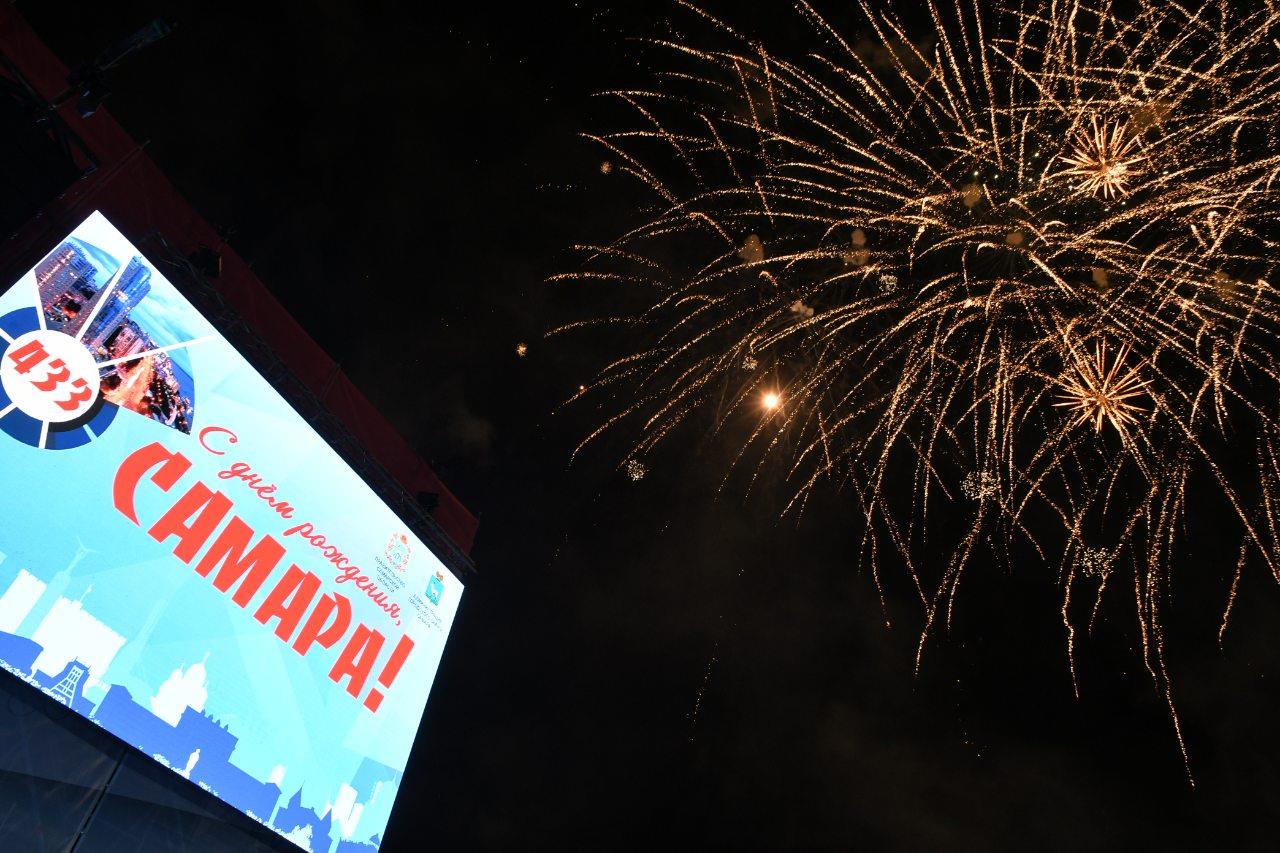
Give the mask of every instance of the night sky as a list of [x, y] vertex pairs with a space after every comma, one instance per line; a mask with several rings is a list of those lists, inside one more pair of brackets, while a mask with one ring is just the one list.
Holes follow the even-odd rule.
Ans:
[[[971, 567], [950, 633], [938, 635], [913, 673], [922, 610], [903, 578], [889, 578], [885, 612], [871, 578], [855, 569], [859, 529], [851, 495], [822, 491], [801, 519], [779, 519], [787, 487], [765, 479], [752, 494], [723, 474], [736, 448], [686, 429], [649, 460], [648, 477], [632, 483], [617, 466], [628, 436], [612, 437], [569, 464], [571, 450], [610, 410], [558, 405], [626, 343], [590, 336], [543, 339], [544, 332], [583, 310], [581, 290], [546, 285], [549, 276], [575, 268], [572, 244], [606, 240], [639, 221], [637, 190], [578, 135], [602, 121], [597, 91], [644, 81], [642, 50], [627, 37], [666, 33], [671, 5], [547, 1], [508, 11], [493, 3], [426, 4], [375, 0], [239, 4], [127, 0], [96, 5], [44, 0], [16, 4], [69, 66], [160, 14], [179, 24], [173, 36], [118, 69], [108, 106], [205, 217], [222, 228], [268, 286], [482, 520], [473, 555], [478, 568], [451, 638], [383, 849], [638, 848], [1043, 849], [1274, 848], [1279, 800], [1280, 594], [1269, 575], [1246, 572], [1223, 650], [1216, 634], [1239, 542], [1192, 541], [1172, 587], [1168, 657], [1197, 782], [1190, 788], [1167, 714], [1140, 662], [1132, 600], [1110, 598], [1100, 630], [1077, 651], [1083, 697], [1073, 698], [1053, 567]], [[767, 32], [776, 52], [798, 25], [780, 3], [777, 12], [736, 13], [735, 22]]]

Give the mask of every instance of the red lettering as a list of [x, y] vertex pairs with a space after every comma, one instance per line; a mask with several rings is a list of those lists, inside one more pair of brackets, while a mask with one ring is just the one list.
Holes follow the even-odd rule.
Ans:
[[[376, 681], [384, 687], [390, 688], [414, 646], [414, 641], [406, 635], [401, 637]], [[365, 707], [372, 712], [377, 712], [383, 699], [383, 693], [376, 688], [371, 690], [364, 702]]]
[[14, 362], [16, 372], [25, 375], [48, 358], [48, 354], [39, 340], [32, 340], [23, 346], [8, 354], [8, 358]]
[[[214, 492], [202, 483], [197, 482], [149, 529], [148, 534], [159, 543], [176, 534], [180, 539], [174, 550], [174, 555], [189, 564], [231, 508], [233, 502], [220, 492]], [[188, 523], [194, 514], [195, 520]]]
[[274, 633], [282, 640], [287, 642], [305, 615], [321, 585], [320, 578], [292, 564], [286, 574], [280, 579], [254, 614], [254, 619], [265, 625], [271, 618], [279, 618], [279, 623]]
[[329, 678], [340, 685], [343, 678], [350, 678], [349, 682], [345, 689], [353, 697], [359, 696], [370, 674], [385, 641], [381, 633], [360, 623], [356, 628], [329, 673]]
[[376, 581], [363, 574], [360, 568], [351, 564], [347, 557], [333, 545], [328, 544], [325, 536], [316, 532], [312, 523], [304, 522], [284, 531], [284, 536], [299, 535], [319, 551], [337, 570], [334, 580], [336, 584], [351, 583], [366, 594], [370, 600], [384, 611], [394, 620], [396, 625], [401, 625], [400, 608], [397, 604], [389, 603], [387, 594], [378, 588]]
[[135, 524], [139, 524], [135, 502], [137, 488], [143, 477], [156, 466], [161, 466], [151, 477], [151, 481], [163, 491], [168, 491], [191, 467], [191, 462], [180, 453], [169, 451], [158, 441], [131, 453], [122, 463], [113, 481], [113, 502], [118, 511]]
[[[326, 594], [321, 597], [307, 619], [293, 645], [294, 650], [305, 656], [314, 642], [325, 648], [331, 648], [345, 633], [350, 624], [352, 608], [348, 599], [336, 593], [331, 595]], [[325, 624], [331, 614], [334, 618], [330, 624]]]
[[73, 390], [65, 400], [54, 400], [55, 404], [65, 411], [75, 411], [81, 404], [93, 398], [93, 391], [83, 379], [77, 377], [72, 383]]
[[230, 479], [243, 479], [251, 469], [248, 463], [241, 461], [234, 463], [228, 468], [219, 472], [217, 476], [221, 479], [227, 480]]
[[47, 393], [56, 389], [58, 385], [69, 380], [71, 375], [62, 359], [55, 359], [49, 363], [47, 376], [42, 380], [30, 380], [32, 385], [39, 390]]
[[215, 565], [222, 561], [222, 566], [213, 580], [213, 586], [221, 592], [227, 592], [233, 583], [243, 578], [231, 599], [239, 606], [246, 607], [285, 554], [285, 548], [269, 535], [264, 536], [252, 549], [245, 553], [254, 531], [238, 517], [233, 517], [194, 569], [202, 576], [208, 576]]
[[198, 435], [198, 439], [202, 447], [207, 451], [218, 456], [225, 455], [225, 451], [217, 449], [209, 443], [208, 436], [213, 435], [224, 434], [228, 436], [227, 441], [228, 444], [237, 444], [238, 438], [234, 432], [227, 428], [219, 426], [208, 426], [201, 430]]
[[[285, 546], [268, 534], [256, 538], [254, 530], [238, 516], [232, 516], [233, 502], [225, 493], [196, 481], [147, 530], [149, 536], [161, 544], [176, 536], [173, 553], [197, 572], [240, 607], [248, 608], [287, 555]], [[321, 594], [323, 584], [320, 577], [291, 563], [251, 615], [264, 627], [276, 620], [273, 633], [301, 655], [343, 645], [329, 672], [329, 678], [357, 699], [363, 695], [387, 639], [381, 632], [361, 623], [351, 630], [353, 614], [352, 600], [340, 593]], [[145, 477], [163, 492], [169, 492], [192, 467], [190, 459], [155, 442], [133, 452], [119, 465], [112, 484], [112, 501], [120, 513], [141, 527], [136, 506], [138, 488]], [[281, 537], [298, 536], [336, 569], [335, 584], [349, 583], [400, 624], [400, 609], [379, 586], [308, 521], [286, 529]], [[216, 474], [221, 481], [237, 480], [284, 519], [292, 518], [294, 507], [275, 496], [279, 490], [243, 461], [235, 462]], [[234, 432], [224, 427], [206, 427], [197, 435], [203, 450], [217, 456], [225, 456], [227, 446], [239, 442]], [[377, 682], [388, 689], [412, 647], [412, 641], [402, 637]], [[384, 697], [377, 683], [362, 702], [369, 711], [376, 712]]]
[[292, 518], [294, 511], [291, 505], [287, 502], [271, 497], [278, 488], [273, 484], [263, 484], [261, 476], [253, 471], [249, 463], [242, 461], [238, 461], [218, 473], [219, 478], [225, 480], [233, 479], [242, 481], [252, 491], [283, 518], [288, 519]]

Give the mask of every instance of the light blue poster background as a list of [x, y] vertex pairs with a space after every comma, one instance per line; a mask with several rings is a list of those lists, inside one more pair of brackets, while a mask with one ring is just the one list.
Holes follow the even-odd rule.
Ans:
[[[193, 421], [190, 435], [143, 414], [122, 409], [106, 429], [83, 446], [58, 450], [35, 447], [0, 433], [0, 629], [0, 657], [10, 669], [307, 849], [328, 851], [372, 849], [379, 843], [460, 598], [463, 586], [224, 339], [149, 264], [151, 289], [132, 315], [159, 343], [194, 341], [171, 355], [192, 377]], [[197, 480], [224, 493], [258, 537], [272, 535], [288, 553], [246, 609], [172, 554], [176, 539], [154, 542], [146, 530]], [[343, 645], [299, 655], [252, 614], [291, 562], [322, 579], [321, 593], [342, 593], [352, 604], [352, 626], [362, 622], [388, 639], [360, 698], [353, 697], [327, 676]], [[191, 460], [193, 468], [166, 494], [144, 479], [137, 490], [139, 527], [114, 508], [110, 490], [119, 465], [130, 453], [155, 441]], [[338, 571], [319, 549], [283, 530], [307, 521], [401, 607], [399, 624], [351, 583], [337, 583]], [[124, 263], [141, 255], [98, 213], [72, 234]], [[415, 646], [375, 713], [361, 703], [401, 635], [410, 636]], [[294, 508], [293, 519], [284, 519], [243, 482], [216, 476], [235, 462], [244, 462]], [[0, 316], [36, 305], [39, 294], [32, 272], [0, 297]], [[42, 640], [37, 663], [66, 664], [55, 673], [7, 659], [37, 651], [19, 640]], [[72, 660], [87, 666], [74, 702], [62, 698]], [[235, 445], [220, 431], [207, 439], [222, 457], [203, 448], [198, 436], [209, 425], [234, 431]]]

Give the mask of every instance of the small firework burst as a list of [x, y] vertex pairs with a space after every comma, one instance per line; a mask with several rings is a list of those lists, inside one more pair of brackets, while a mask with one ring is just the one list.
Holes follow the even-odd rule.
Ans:
[[1120, 124], [1102, 125], [1094, 117], [1090, 129], [1077, 132], [1074, 146], [1062, 159], [1068, 166], [1060, 174], [1077, 180], [1081, 192], [1112, 199], [1127, 195], [1130, 184], [1136, 177], [1144, 157], [1136, 153], [1139, 137], [1128, 135], [1126, 127]]
[[896, 291], [899, 283], [898, 276], [891, 274], [881, 274], [878, 279], [878, 283], [881, 291], [887, 294]]
[[647, 472], [646, 466], [638, 460], [634, 459], [629, 459], [624, 466], [625, 473], [630, 480], [637, 482], [643, 479]]
[[987, 471], [971, 471], [966, 474], [962, 481], [961, 486], [962, 493], [971, 500], [982, 502], [993, 497], [998, 493], [998, 483], [994, 475]]
[[1085, 548], [1079, 554], [1076, 562], [1080, 572], [1087, 577], [1099, 579], [1104, 579], [1111, 573], [1111, 555], [1106, 549], [1096, 548]]
[[521, 342], [516, 345], [515, 350], [517, 356], [521, 358], [525, 357], [528, 352], [528, 347], [526, 343]]
[[1125, 368], [1128, 346], [1122, 348], [1113, 360], [1108, 360], [1105, 342], [1098, 342], [1095, 347], [1093, 356], [1082, 355], [1074, 347], [1070, 349], [1073, 359], [1067, 376], [1062, 383], [1062, 392], [1055, 406], [1067, 408], [1077, 416], [1073, 426], [1092, 421], [1096, 431], [1100, 432], [1104, 422], [1108, 422], [1123, 436], [1127, 436], [1127, 429], [1138, 422], [1138, 418], [1146, 410], [1131, 401], [1145, 393], [1148, 382], [1142, 378], [1139, 366]]
[[743, 370], [748, 371], [754, 371], [758, 368], [759, 364], [757, 359], [750, 355], [745, 355], [741, 364]]

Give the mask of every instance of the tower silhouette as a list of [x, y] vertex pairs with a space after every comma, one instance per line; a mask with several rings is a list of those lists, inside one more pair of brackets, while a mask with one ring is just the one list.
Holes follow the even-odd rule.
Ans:
[[79, 661], [73, 661], [68, 667], [61, 679], [50, 690], [59, 701], [68, 706], [72, 706], [78, 694], [78, 687], [87, 670]]
[[55, 675], [48, 675], [38, 671], [33, 672], [36, 683], [46, 694], [80, 714], [87, 717], [92, 710], [92, 703], [83, 696], [83, 686], [90, 668], [78, 659], [72, 659]]

